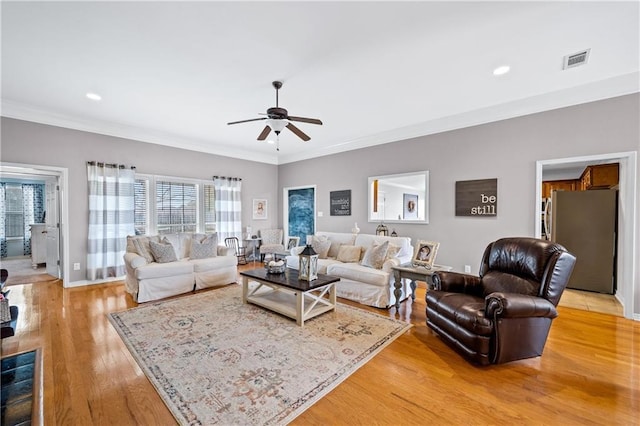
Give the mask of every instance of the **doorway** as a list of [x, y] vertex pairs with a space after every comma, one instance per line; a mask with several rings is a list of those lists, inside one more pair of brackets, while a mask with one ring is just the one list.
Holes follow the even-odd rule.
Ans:
[[539, 239], [542, 235], [542, 186], [544, 171], [549, 172], [563, 168], [583, 168], [588, 165], [606, 163], [619, 163], [619, 199], [617, 259], [618, 283], [616, 297], [622, 304], [624, 318], [634, 319], [634, 302], [638, 284], [633, 273], [635, 262], [632, 255], [635, 251], [635, 239], [634, 226], [636, 215], [636, 205], [635, 200], [637, 172], [637, 152], [625, 152], [546, 160], [540, 160], [536, 162], [536, 206], [534, 230], [534, 235]]
[[68, 169], [59, 167], [2, 162], [0, 166], [0, 174], [3, 178], [44, 181], [43, 209], [46, 213], [36, 220], [43, 223], [39, 236], [42, 237], [40, 243], [45, 254], [43, 259], [38, 258], [38, 265], [41, 263], [46, 265], [45, 270], [48, 275], [57, 279], [63, 279], [69, 276], [69, 269], [66, 260], [68, 256], [68, 232], [67, 228], [68, 218], [67, 208], [68, 204]]

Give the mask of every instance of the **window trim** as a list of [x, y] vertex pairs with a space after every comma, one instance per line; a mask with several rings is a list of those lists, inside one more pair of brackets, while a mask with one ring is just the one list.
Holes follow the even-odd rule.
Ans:
[[[205, 233], [207, 223], [205, 223], [206, 216], [205, 207], [205, 193], [204, 186], [208, 185], [214, 188], [214, 198], [215, 196], [215, 189], [213, 181], [201, 179], [197, 179], [162, 175], [154, 175], [150, 174], [136, 173], [135, 180], [146, 180], [148, 184], [146, 201], [147, 226], [146, 235], [158, 235], [157, 214], [156, 203], [151, 200], [156, 200], [157, 194], [157, 183], [161, 181], [180, 184], [192, 184], [196, 186], [196, 201], [197, 205], [196, 214], [196, 232]], [[214, 228], [217, 222], [214, 202]]]

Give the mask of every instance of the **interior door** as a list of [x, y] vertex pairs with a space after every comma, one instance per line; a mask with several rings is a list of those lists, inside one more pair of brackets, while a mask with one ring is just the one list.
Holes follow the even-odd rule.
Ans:
[[46, 230], [46, 273], [57, 278], [61, 278], [60, 267], [59, 222], [59, 193], [58, 176], [47, 180], [45, 189], [46, 195], [46, 212], [45, 216]]

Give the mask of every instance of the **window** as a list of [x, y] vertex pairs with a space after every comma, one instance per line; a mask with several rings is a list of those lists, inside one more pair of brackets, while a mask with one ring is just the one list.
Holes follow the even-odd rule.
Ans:
[[193, 232], [197, 231], [198, 219], [197, 188], [195, 184], [180, 183], [165, 181], [158, 181], [156, 184], [156, 206], [157, 230], [159, 234], [182, 232]]
[[214, 185], [210, 184], [203, 184], [204, 194], [203, 198], [204, 212], [204, 230], [208, 233], [216, 231], [216, 223], [215, 200], [215, 190]]
[[216, 232], [215, 196], [214, 185], [205, 181], [137, 174], [135, 182], [135, 229], [137, 235], [148, 234], [162, 234], [178, 232]]
[[6, 184], [6, 215], [5, 232], [7, 238], [23, 238], [24, 236], [23, 201], [23, 197], [22, 186], [18, 184]]

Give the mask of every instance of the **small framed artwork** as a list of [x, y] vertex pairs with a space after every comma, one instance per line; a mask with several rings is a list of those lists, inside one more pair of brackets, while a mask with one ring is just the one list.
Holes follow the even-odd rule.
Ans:
[[253, 199], [253, 220], [267, 220], [267, 199]]
[[403, 195], [403, 219], [418, 219], [418, 195], [405, 193]]
[[439, 247], [439, 243], [437, 242], [419, 240], [417, 243], [416, 248], [412, 262], [412, 264], [430, 269], [434, 264], [437, 253]]
[[289, 237], [288, 237], [286, 249], [289, 251], [293, 248], [298, 246], [299, 244], [300, 237], [296, 237], [293, 236]]

